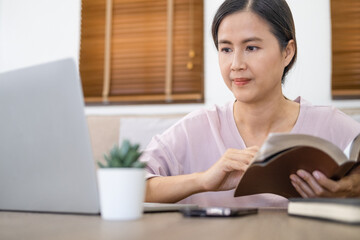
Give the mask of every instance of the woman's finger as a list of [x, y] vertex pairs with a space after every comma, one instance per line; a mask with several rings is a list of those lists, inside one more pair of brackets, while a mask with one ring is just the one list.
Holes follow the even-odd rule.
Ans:
[[237, 171], [242, 171], [245, 172], [249, 165], [247, 163], [240, 161], [228, 159], [225, 163], [224, 169], [226, 172]]
[[330, 192], [332, 193], [336, 193], [342, 190], [347, 188], [348, 182], [346, 181], [339, 181], [339, 182], [331, 180], [332, 179], [327, 178], [324, 174], [319, 171], [314, 171], [313, 174], [312, 174], [317, 181], [322, 187], [326, 189]]
[[244, 151], [233, 149], [229, 150], [224, 154], [224, 160], [231, 160], [243, 162], [247, 164], [250, 164], [255, 156], [256, 153], [246, 151], [242, 150]]
[[306, 193], [307, 196], [311, 198], [311, 197], [315, 197], [315, 193], [312, 190], [307, 183], [298, 176], [294, 174], [293, 173], [290, 177], [292, 181], [296, 183], [301, 190]]
[[307, 194], [297, 185], [298, 184], [293, 181], [291, 181], [291, 183], [293, 186], [297, 191], [303, 198], [309, 198]]
[[324, 196], [328, 195], [328, 191], [324, 188], [318, 183], [314, 176], [309, 173], [301, 169], [297, 171], [297, 175], [299, 175], [307, 185], [311, 188], [312, 192], [314, 192], [316, 196]]

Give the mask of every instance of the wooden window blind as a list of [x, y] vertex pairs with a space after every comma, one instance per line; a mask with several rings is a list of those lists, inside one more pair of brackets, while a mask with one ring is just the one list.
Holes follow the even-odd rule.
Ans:
[[80, 53], [80, 71], [86, 103], [144, 103], [203, 102], [203, 0], [82, 0], [81, 42]]
[[331, 0], [332, 37], [332, 95], [334, 99], [360, 98], [360, 0]]

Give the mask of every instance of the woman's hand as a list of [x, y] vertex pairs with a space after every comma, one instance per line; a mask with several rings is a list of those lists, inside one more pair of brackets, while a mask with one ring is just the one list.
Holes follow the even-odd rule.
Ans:
[[311, 174], [303, 170], [298, 170], [297, 174], [293, 174], [290, 176], [291, 182], [294, 187], [299, 193], [302, 197], [306, 198], [325, 197], [360, 197], [360, 173], [356, 172], [345, 177], [337, 181], [332, 180], [328, 178], [322, 173], [318, 171], [315, 171]]
[[259, 149], [256, 145], [242, 150], [234, 149], [228, 149], [220, 159], [210, 168], [206, 172], [201, 173], [200, 178], [205, 191], [215, 191], [230, 190], [236, 187], [240, 179], [251, 163]]
[[159, 177], [154, 177], [147, 180], [146, 199], [147, 202], [161, 202], [174, 203], [194, 194], [207, 191], [214, 191], [229, 190], [235, 188], [243, 174], [251, 163], [259, 148], [257, 147], [251, 147], [243, 150], [232, 149], [228, 149], [225, 153], [214, 165], [204, 172], [198, 172], [190, 174], [173, 176]]

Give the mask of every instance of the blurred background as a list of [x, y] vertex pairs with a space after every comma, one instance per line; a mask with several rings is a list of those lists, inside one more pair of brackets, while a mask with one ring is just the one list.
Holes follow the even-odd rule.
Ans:
[[[73, 57], [79, 64], [81, 40], [81, 0], [0, 0], [0, 72], [37, 64], [67, 57]], [[360, 108], [360, 99], [340, 100], [334, 100], [331, 95], [332, 51], [331, 18], [331, 5], [329, 0], [287, 0], [292, 11], [296, 26], [298, 46], [298, 58], [295, 66], [288, 76], [284, 88], [285, 95], [291, 99], [301, 96], [314, 104], [325, 105], [333, 105], [342, 109], [355, 109]], [[200, 35], [203, 40], [203, 49], [198, 49], [203, 63], [202, 76], [199, 94], [200, 98], [196, 100], [164, 104], [156, 101], [149, 104], [142, 102], [135, 104], [87, 104], [86, 111], [87, 115], [138, 114], [185, 114], [196, 109], [210, 106], [214, 104], [222, 105], [228, 101], [232, 101], [233, 97], [226, 87], [222, 80], [218, 65], [217, 52], [212, 41], [211, 30], [212, 19], [217, 9], [223, 1], [219, 0], [203, 0], [203, 31]], [[193, 27], [198, 23], [189, 22]]]

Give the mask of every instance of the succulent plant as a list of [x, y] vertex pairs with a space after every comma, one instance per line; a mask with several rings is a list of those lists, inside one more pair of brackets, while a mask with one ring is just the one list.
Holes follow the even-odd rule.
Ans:
[[147, 164], [139, 161], [139, 157], [141, 156], [142, 152], [139, 151], [139, 144], [136, 144], [132, 145], [129, 140], [124, 140], [121, 146], [115, 145], [110, 151], [108, 155], [104, 154], [104, 158], [106, 162], [106, 164], [105, 165], [100, 162], [98, 162], [98, 166], [101, 168], [144, 168]]

